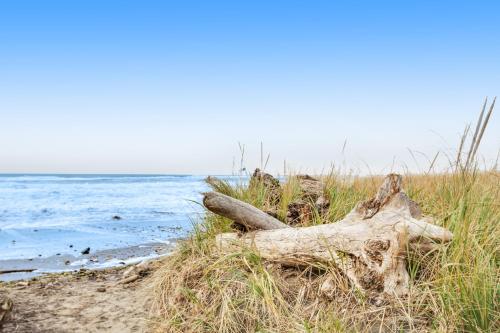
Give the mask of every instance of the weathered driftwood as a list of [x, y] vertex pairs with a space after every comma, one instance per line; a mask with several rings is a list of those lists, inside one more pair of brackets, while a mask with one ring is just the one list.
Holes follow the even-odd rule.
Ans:
[[[375, 297], [385, 294], [401, 296], [407, 293], [410, 279], [405, 266], [405, 252], [410, 244], [425, 244], [419, 249], [430, 250], [436, 242], [445, 242], [451, 240], [452, 236], [451, 232], [441, 227], [432, 224], [421, 218], [418, 207], [401, 189], [401, 175], [388, 175], [374, 199], [360, 203], [342, 220], [335, 223], [307, 227], [257, 231], [242, 235], [231, 233], [217, 235], [217, 244], [223, 249], [230, 249], [234, 246], [254, 246], [261, 256], [269, 260], [290, 264], [308, 261], [334, 261], [356, 287]], [[229, 217], [228, 211], [221, 215]]]
[[283, 194], [283, 190], [279, 180], [271, 175], [262, 171], [258, 168], [256, 168], [250, 179], [249, 188], [262, 186], [266, 189], [265, 196], [265, 207], [263, 207], [263, 211], [274, 218], [278, 218], [278, 206], [280, 203]]
[[328, 211], [330, 203], [328, 198], [324, 194], [324, 184], [319, 180], [308, 175], [297, 175], [296, 177], [301, 193], [300, 198], [288, 204], [286, 218], [286, 222], [291, 225], [307, 224], [309, 222], [313, 219], [315, 212], [321, 217], [326, 215]]
[[358, 203], [354, 210], [350, 213], [362, 219], [370, 218], [374, 215], [391, 200], [395, 198], [393, 205], [397, 204], [397, 209], [403, 209], [405, 213], [409, 213], [413, 218], [420, 219], [421, 217], [421, 210], [417, 203], [410, 199], [402, 189], [401, 187], [402, 179], [401, 175], [395, 174], [390, 174], [385, 177], [383, 184], [379, 188], [375, 197], [369, 200]]
[[279, 180], [271, 175], [262, 171], [258, 168], [256, 168], [250, 179], [250, 185], [261, 183], [269, 192], [273, 199], [279, 202], [281, 198], [282, 190]]
[[13, 303], [11, 299], [6, 297], [5, 297], [1, 299], [0, 300], [0, 330], [1, 332], [2, 328], [4, 322], [7, 318], [13, 307]]
[[302, 192], [302, 197], [306, 198], [310, 198], [312, 201], [316, 201], [319, 197], [323, 195], [324, 188], [324, 184], [320, 180], [309, 175], [305, 174], [306, 175], [297, 175], [296, 177], [298, 181], [300, 188]]
[[204, 193], [203, 204], [209, 210], [217, 214], [228, 218], [250, 230], [267, 230], [285, 228], [289, 228], [289, 226], [285, 224], [255, 207], [249, 204], [217, 192], [207, 192], [209, 193]]

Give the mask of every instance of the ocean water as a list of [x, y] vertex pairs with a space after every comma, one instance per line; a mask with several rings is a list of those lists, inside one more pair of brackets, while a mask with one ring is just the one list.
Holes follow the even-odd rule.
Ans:
[[[16, 259], [42, 258], [57, 255], [79, 255], [83, 249], [90, 247], [92, 252], [134, 246], [151, 243], [166, 243], [185, 236], [202, 216], [203, 210], [199, 203], [201, 199], [200, 192], [207, 191], [207, 185], [203, 182], [204, 176], [174, 175], [0, 175], [0, 260]], [[121, 219], [113, 219], [117, 215]]]

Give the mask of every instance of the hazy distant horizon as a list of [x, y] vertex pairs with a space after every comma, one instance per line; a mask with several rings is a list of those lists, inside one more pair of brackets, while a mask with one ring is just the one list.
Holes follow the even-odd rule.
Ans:
[[[102, 2], [18, 1], [0, 4], [0, 173], [175, 174], [230, 174], [240, 169], [238, 141], [246, 146], [244, 167], [250, 171], [261, 164], [260, 144], [264, 145], [264, 159], [271, 154], [266, 171], [283, 174], [285, 160], [287, 170], [314, 173], [329, 170], [332, 163], [346, 171], [363, 174], [396, 171], [425, 172], [437, 151], [441, 151], [437, 170], [446, 168], [448, 158], [453, 159], [464, 127], [469, 123], [474, 125], [485, 97], [500, 95], [500, 28], [497, 17], [500, 5], [493, 1], [461, 3], [455, 1], [406, 3], [388, 2], [345, 4], [326, 2], [255, 1], [248, 3], [224, 1], [205, 2], [185, 1], [181, 3], [110, 1]], [[488, 166], [497, 159], [500, 146], [500, 110], [495, 110], [478, 152]]]

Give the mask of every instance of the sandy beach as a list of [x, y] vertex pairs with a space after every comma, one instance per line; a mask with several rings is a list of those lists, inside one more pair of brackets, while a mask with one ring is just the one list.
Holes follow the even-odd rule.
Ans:
[[500, 332], [500, 62], [500, 1], [95, 1], [24, 1], [0, 1], [0, 333], [363, 333]]
[[71, 332], [142, 332], [146, 330], [151, 298], [151, 275], [160, 264], [163, 257], [172, 251], [173, 244], [151, 243], [130, 247], [92, 252], [78, 256], [66, 255], [58, 255], [42, 258], [11, 260], [0, 261], [0, 272], [21, 271], [0, 274], [0, 303], [10, 300], [14, 306], [6, 312], [2, 332], [67, 332], [71, 328]]
[[150, 276], [156, 265], [130, 270], [144, 262], [156, 262], [171, 252], [177, 241], [186, 236], [197, 213], [190, 201], [195, 200], [206, 187], [202, 176], [150, 175], [73, 175], [63, 174], [41, 175], [0, 175], [0, 322], [4, 322], [1, 332], [143, 332], [147, 323], [151, 290]]
[[0, 282], [0, 300], [9, 299], [13, 302], [12, 310], [7, 312], [1, 332], [69, 332], [143, 332], [147, 330], [152, 292], [152, 274], [161, 263], [161, 258], [133, 265], [96, 270], [81, 269], [74, 272], [67, 272], [45, 275], [28, 280], [5, 282]]

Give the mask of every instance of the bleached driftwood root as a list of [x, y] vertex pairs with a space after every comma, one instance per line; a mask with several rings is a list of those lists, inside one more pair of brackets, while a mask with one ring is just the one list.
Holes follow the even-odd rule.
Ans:
[[[245, 234], [229, 233], [217, 235], [217, 243], [223, 250], [243, 245], [255, 247], [263, 258], [274, 261], [289, 264], [302, 263], [308, 260], [319, 261], [334, 261], [356, 287], [372, 296], [390, 295], [401, 296], [408, 292], [409, 278], [405, 265], [405, 255], [409, 245], [421, 243], [420, 250], [428, 250], [434, 247], [437, 242], [451, 241], [452, 233], [421, 218], [420, 208], [401, 189], [401, 176], [392, 174], [386, 177], [375, 198], [358, 204], [343, 220], [333, 223], [307, 227], [255, 231]], [[228, 214], [220, 214], [230, 218]]]

